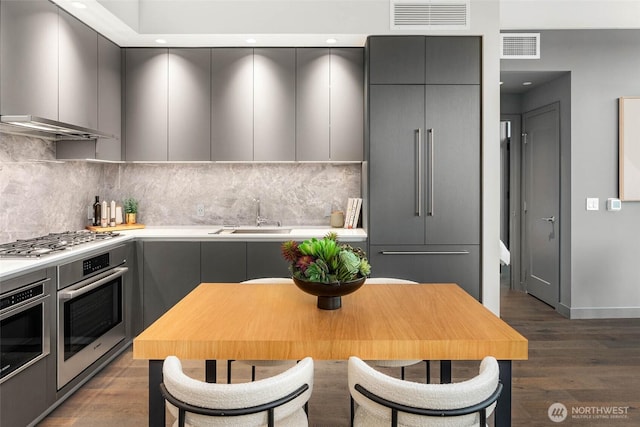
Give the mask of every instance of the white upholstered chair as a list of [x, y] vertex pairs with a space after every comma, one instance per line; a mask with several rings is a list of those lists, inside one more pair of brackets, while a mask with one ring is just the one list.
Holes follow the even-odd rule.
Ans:
[[160, 387], [170, 412], [177, 418], [174, 427], [191, 426], [282, 426], [291, 427], [308, 426], [307, 414], [303, 408], [311, 395], [313, 387], [314, 364], [312, 358], [307, 357], [291, 368], [277, 375], [257, 381], [237, 384], [220, 384], [203, 382], [192, 378], [184, 374], [180, 360], [174, 356], [168, 356], [163, 365], [163, 382]]
[[[266, 367], [281, 366], [290, 363], [289, 361], [281, 360], [227, 360], [227, 383], [231, 383], [232, 362], [236, 361], [238, 363], [251, 366], [251, 377], [252, 381], [255, 381], [256, 375], [256, 367]], [[241, 282], [247, 284], [289, 284], [294, 285], [293, 279], [289, 278], [267, 277], [269, 278], [260, 278], [252, 279]]]
[[502, 389], [499, 379], [499, 365], [494, 357], [485, 357], [480, 364], [479, 374], [471, 379], [457, 383], [443, 384], [426, 384], [400, 380], [379, 372], [357, 357], [350, 357], [348, 364], [348, 380], [351, 396], [357, 404], [353, 425], [357, 427], [419, 426], [453, 427], [486, 426], [486, 418], [491, 414]]

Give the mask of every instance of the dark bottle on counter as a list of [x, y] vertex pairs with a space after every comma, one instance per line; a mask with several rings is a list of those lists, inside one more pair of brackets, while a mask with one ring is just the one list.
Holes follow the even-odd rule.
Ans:
[[101, 216], [101, 205], [99, 201], [99, 196], [95, 196], [95, 202], [93, 205], [93, 225], [96, 226], [100, 226]]

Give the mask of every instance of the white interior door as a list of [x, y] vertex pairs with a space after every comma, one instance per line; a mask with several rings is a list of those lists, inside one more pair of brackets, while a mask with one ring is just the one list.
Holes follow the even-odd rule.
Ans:
[[559, 254], [559, 228], [561, 224], [559, 214], [560, 173], [559, 168], [559, 106], [557, 103], [523, 114], [523, 129], [524, 145], [523, 158], [524, 200], [523, 205], [525, 218], [524, 255], [526, 291], [555, 308], [559, 301], [559, 271], [560, 267]]

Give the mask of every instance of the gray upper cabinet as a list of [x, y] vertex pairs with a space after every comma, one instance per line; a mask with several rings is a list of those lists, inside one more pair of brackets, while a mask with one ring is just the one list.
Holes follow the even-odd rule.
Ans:
[[167, 124], [168, 94], [168, 49], [146, 48], [126, 49], [125, 59], [125, 159], [129, 161], [140, 160], [167, 160], [168, 147], [167, 143], [168, 133]]
[[296, 54], [296, 159], [301, 161], [320, 160], [328, 160], [330, 156], [330, 93], [331, 71], [330, 48], [297, 48]]
[[0, 115], [30, 114], [56, 120], [58, 116], [58, 7], [46, 0], [35, 1], [0, 1]]
[[210, 77], [211, 49], [169, 49], [168, 62], [168, 160], [186, 161], [191, 160], [210, 160], [210, 126], [209, 121], [211, 116]]
[[363, 85], [363, 50], [358, 48], [298, 48], [296, 54], [297, 58], [296, 71], [296, 159], [304, 161], [361, 161], [363, 157], [363, 114], [364, 110]]
[[211, 79], [211, 159], [226, 161], [246, 161], [253, 160], [253, 49], [241, 48], [213, 48], [212, 52]]
[[61, 11], [59, 22], [59, 112], [58, 116], [61, 121], [93, 129], [98, 128], [98, 113], [97, 109], [98, 85], [98, 50], [97, 33], [71, 15]]
[[478, 37], [426, 37], [426, 84], [480, 84], [481, 39]]
[[370, 53], [369, 66], [369, 84], [425, 84], [425, 48], [426, 42], [424, 36], [381, 36], [379, 37], [369, 37], [368, 42], [368, 48]]
[[102, 36], [98, 34], [98, 125], [98, 129], [115, 136], [115, 139], [98, 139], [96, 145], [96, 158], [104, 160], [112, 160], [117, 161], [122, 160], [121, 146], [122, 96], [121, 82], [122, 70], [121, 49], [116, 45]]
[[364, 116], [364, 50], [360, 48], [331, 48], [331, 73], [330, 140], [330, 161], [359, 161], [363, 160]]
[[296, 118], [295, 97], [295, 48], [270, 48], [268, 49], [254, 49], [254, 154], [253, 159], [257, 161], [272, 161], [295, 160], [295, 122]]

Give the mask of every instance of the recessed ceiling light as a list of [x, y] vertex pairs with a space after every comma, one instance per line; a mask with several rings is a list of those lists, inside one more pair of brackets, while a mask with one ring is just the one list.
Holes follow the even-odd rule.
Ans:
[[159, 44], [165, 44], [168, 42], [164, 39], [158, 38], [160, 39], [156, 39], [155, 42]]
[[72, 2], [72, 4], [75, 8], [82, 9], [86, 9], [87, 7], [87, 5], [83, 3], [78, 1], [76, 1]]
[[250, 38], [245, 41], [250, 44], [255, 44], [257, 42], [256, 39], [252, 38]]
[[337, 39], [333, 38], [328, 38], [326, 41], [327, 44], [333, 44], [337, 43]]
[[524, 86], [528, 86], [532, 84], [532, 82], [530, 81], [526, 81], [521, 84]]

